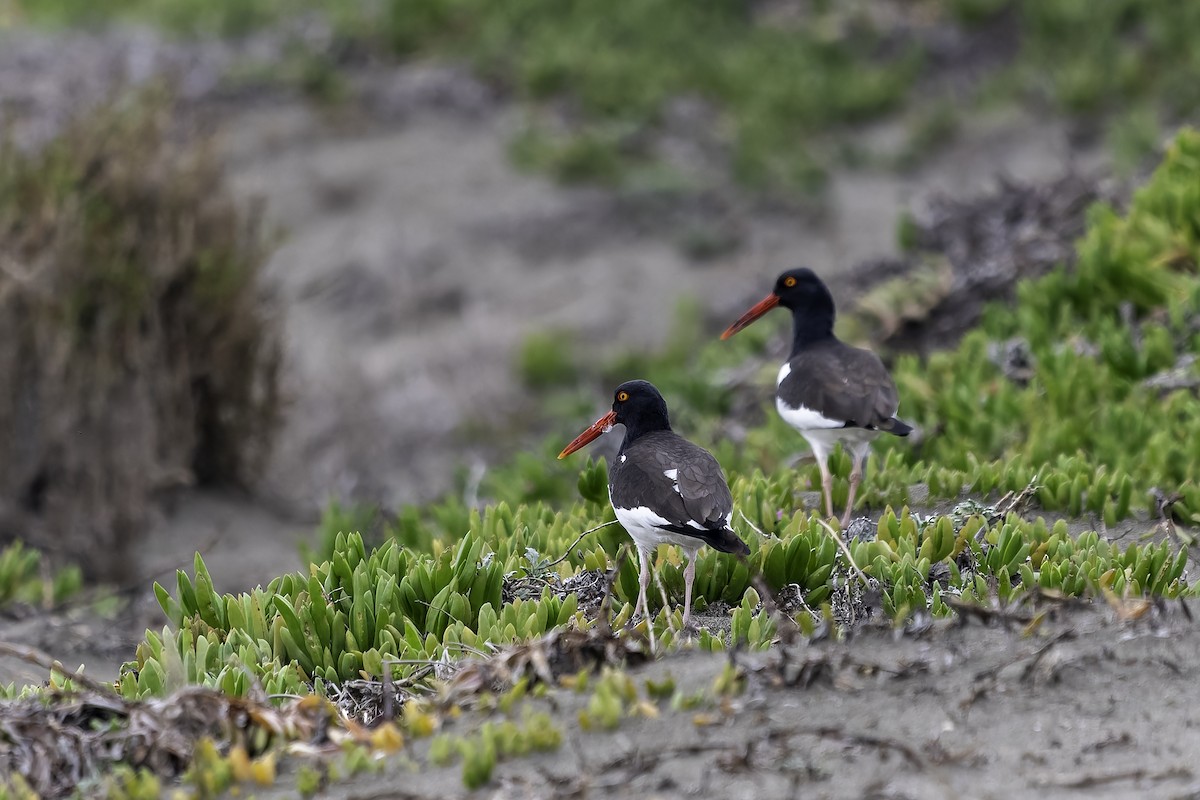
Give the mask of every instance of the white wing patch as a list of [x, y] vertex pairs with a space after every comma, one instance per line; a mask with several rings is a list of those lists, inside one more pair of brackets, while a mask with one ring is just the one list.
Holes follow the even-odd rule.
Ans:
[[673, 482], [673, 488], [676, 492], [676, 493], [682, 495], [681, 490], [678, 484], [678, 469], [675, 468], [664, 470], [663, 475]]
[[791, 371], [790, 362], [784, 362], [779, 370], [777, 378], [777, 387], [790, 375]]
[[624, 454], [622, 454], [619, 459], [620, 463], [625, 463], [627, 456]]

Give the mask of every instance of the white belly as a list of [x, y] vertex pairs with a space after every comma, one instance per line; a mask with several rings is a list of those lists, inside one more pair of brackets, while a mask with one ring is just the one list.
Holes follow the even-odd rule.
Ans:
[[776, 396], [776, 405], [779, 415], [790, 425], [803, 433], [809, 430], [820, 429], [844, 429], [845, 420], [833, 420], [824, 416], [819, 412], [802, 406], [795, 408], [790, 407], [781, 399]]
[[[872, 440], [878, 436], [879, 431], [858, 427], [845, 427], [845, 421], [827, 418], [819, 412], [803, 406], [793, 408], [777, 396], [776, 401], [777, 410], [782, 419], [802, 434], [819, 460], [824, 461], [839, 442], [854, 455], [856, 461], [865, 457]], [[791, 373], [790, 364], [785, 362], [778, 373], [777, 386]]]
[[[704, 542], [697, 538], [662, 529], [655, 526], [669, 524], [669, 521], [645, 507], [623, 509], [614, 507], [615, 515], [622, 526], [628, 532], [640, 549], [652, 550], [661, 544], [673, 544], [693, 552], [704, 546]], [[694, 523], [690, 523], [700, 531], [704, 529]]]
[[817, 428], [799, 429], [801, 433], [809, 444], [815, 456], [824, 462], [839, 441], [851, 452], [856, 462], [865, 458], [872, 440], [878, 435], [878, 431], [856, 427], [842, 428]]

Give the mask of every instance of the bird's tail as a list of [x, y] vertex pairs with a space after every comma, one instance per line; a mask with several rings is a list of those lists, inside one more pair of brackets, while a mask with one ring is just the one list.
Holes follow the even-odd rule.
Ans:
[[907, 436], [914, 430], [913, 427], [895, 417], [891, 417], [878, 428], [881, 430], [902, 437]]
[[708, 540], [709, 545], [720, 552], [731, 553], [744, 556], [749, 555], [750, 549], [732, 529], [727, 528], [717, 531], [713, 531]]

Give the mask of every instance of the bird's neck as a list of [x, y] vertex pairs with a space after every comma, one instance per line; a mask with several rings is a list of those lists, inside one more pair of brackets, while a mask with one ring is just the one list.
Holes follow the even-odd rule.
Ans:
[[834, 313], [832, 309], [816, 311], [797, 311], [793, 313], [793, 322], [794, 330], [793, 343], [790, 357], [794, 357], [815, 345], [830, 341], [835, 338], [833, 330], [834, 324]]
[[634, 422], [625, 422], [626, 432], [618, 453], [622, 453], [641, 437], [651, 433], [671, 430], [669, 422], [666, 418], [653, 417], [640, 419]]

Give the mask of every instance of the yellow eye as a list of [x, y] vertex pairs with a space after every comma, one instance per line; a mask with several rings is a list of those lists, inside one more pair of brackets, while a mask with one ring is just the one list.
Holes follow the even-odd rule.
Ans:
[[629, 400], [629, 395], [626, 391], [622, 391], [617, 394], [617, 400], [620, 402], [625, 402]]
[[784, 285], [789, 288], [790, 288], [795, 286], [797, 282], [796, 278], [790, 276], [784, 279]]

